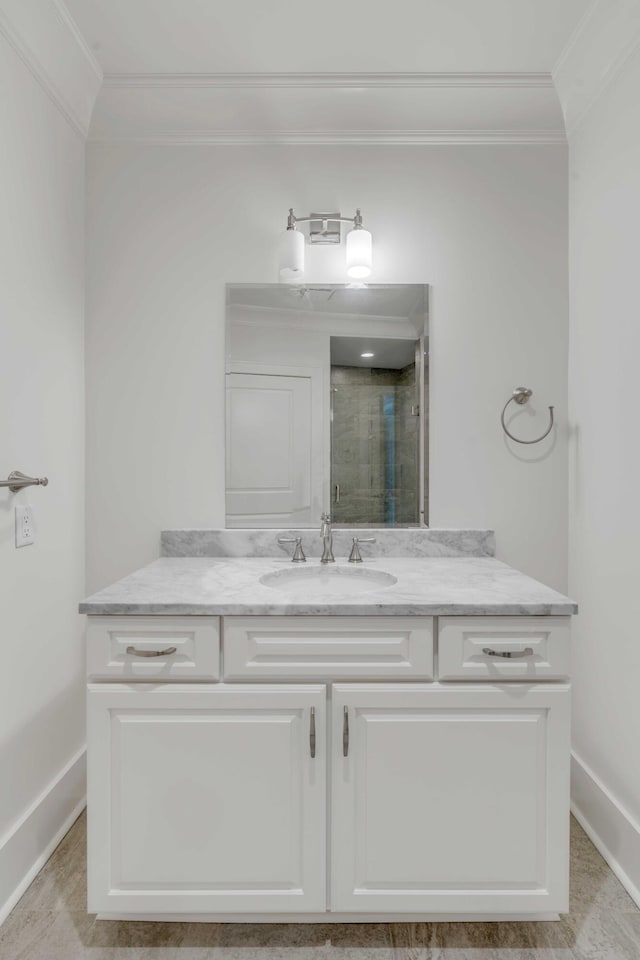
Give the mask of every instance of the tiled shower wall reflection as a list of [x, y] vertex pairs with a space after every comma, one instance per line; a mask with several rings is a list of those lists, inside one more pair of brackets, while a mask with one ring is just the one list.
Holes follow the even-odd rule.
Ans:
[[[331, 367], [332, 416], [332, 517], [338, 523], [383, 525], [388, 524], [414, 524], [418, 523], [419, 451], [418, 438], [419, 418], [411, 413], [416, 403], [415, 367], [413, 363], [400, 370], [375, 369], [338, 366]], [[339, 486], [339, 501], [335, 495]]]

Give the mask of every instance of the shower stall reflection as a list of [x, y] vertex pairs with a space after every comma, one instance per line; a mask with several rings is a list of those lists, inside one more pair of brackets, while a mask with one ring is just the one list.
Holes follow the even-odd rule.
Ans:
[[[332, 400], [331, 443], [332, 515], [336, 523], [375, 525], [415, 524], [419, 522], [419, 429], [417, 379], [418, 341], [398, 340], [368, 341], [366, 351], [362, 351], [363, 341], [359, 338], [331, 337], [331, 396]], [[362, 357], [362, 352], [375, 354], [372, 359]]]

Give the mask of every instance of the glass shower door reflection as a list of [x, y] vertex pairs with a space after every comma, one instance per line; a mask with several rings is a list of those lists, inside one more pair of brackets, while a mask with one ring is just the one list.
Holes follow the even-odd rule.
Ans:
[[331, 436], [332, 516], [335, 523], [378, 526], [419, 523], [418, 489], [419, 485], [419, 420], [416, 402], [416, 364], [412, 362], [398, 369], [382, 369], [359, 366], [331, 366], [332, 423]]

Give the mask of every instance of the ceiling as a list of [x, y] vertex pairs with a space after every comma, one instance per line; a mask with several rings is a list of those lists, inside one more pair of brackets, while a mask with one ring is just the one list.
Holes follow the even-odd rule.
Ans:
[[250, 143], [395, 144], [446, 143], [564, 143], [564, 119], [550, 73], [591, 4], [591, 0], [401, 0], [376, 6], [371, 0], [269, 0], [65, 0], [67, 8], [106, 76], [92, 118], [90, 138], [97, 141], [240, 144]]
[[269, 0], [81, 0], [66, 0], [66, 5], [106, 73], [134, 73], [309, 72], [313, 73], [398, 72], [550, 72], [591, 0], [403, 0], [376, 4], [369, 0]]
[[[332, 364], [400, 369], [414, 360], [415, 341], [423, 336], [427, 342], [428, 286], [420, 284], [374, 284], [357, 286], [333, 284], [316, 284], [296, 286], [273, 284], [227, 284], [227, 317], [230, 333], [228, 343], [233, 344], [232, 331], [241, 326], [272, 327], [274, 336], [289, 336], [302, 330], [309, 334], [318, 333], [330, 338]], [[374, 351], [375, 359], [361, 358], [361, 353]]]
[[422, 323], [427, 311], [428, 286], [417, 284], [370, 285], [355, 287], [347, 285], [297, 286], [273, 284], [231, 284], [226, 287], [229, 305], [261, 308], [271, 310], [347, 316], [379, 317], [389, 319], [410, 319], [418, 317]]
[[[374, 338], [331, 336], [330, 341], [330, 357], [332, 366], [342, 366], [400, 370], [415, 362], [415, 341], [404, 339], [380, 339]], [[372, 353], [373, 357], [365, 357], [365, 353]]]

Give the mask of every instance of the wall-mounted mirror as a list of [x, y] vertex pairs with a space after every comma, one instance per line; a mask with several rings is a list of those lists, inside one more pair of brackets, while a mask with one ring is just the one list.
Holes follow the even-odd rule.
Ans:
[[226, 523], [228, 527], [310, 528], [319, 524], [321, 512], [329, 510], [334, 523], [352, 526], [411, 526], [428, 524], [428, 287], [424, 285], [334, 285], [228, 284], [227, 289], [226, 372]]

